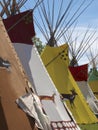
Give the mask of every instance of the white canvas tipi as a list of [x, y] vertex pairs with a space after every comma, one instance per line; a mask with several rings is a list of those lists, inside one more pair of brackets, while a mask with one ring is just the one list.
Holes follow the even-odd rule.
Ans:
[[[35, 46], [36, 45], [30, 45], [34, 43], [30, 42], [32, 43], [15, 43], [13, 44], [18, 55], [25, 70], [28, 76], [30, 81], [33, 85], [38, 96], [43, 97], [43, 96], [45, 97], [42, 101], [41, 99], [43, 109], [47, 116], [48, 116], [51, 123], [52, 130], [53, 129], [72, 129], [76, 130], [81, 129], [78, 126], [71, 113], [66, 106], [64, 106], [60, 98], [59, 92], [57, 90], [51, 79], [48, 74], [43, 64]], [[44, 100], [48, 97], [52, 97], [53, 94], [55, 94], [54, 98], [54, 102], [48, 98], [48, 100]], [[12, 17], [15, 18], [15, 17], [16, 16]], [[18, 39], [18, 38], [19, 37], [15, 38]], [[17, 14], [16, 17], [18, 16]], [[13, 42], [15, 42], [14, 40]]]

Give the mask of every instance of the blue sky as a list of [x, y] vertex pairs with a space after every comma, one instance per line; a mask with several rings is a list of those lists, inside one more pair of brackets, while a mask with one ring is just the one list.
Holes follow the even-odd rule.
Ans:
[[[88, 24], [95, 25], [95, 23], [97, 27], [98, 21], [98, 0], [94, 0], [94, 1], [88, 8], [80, 17], [78, 20], [81, 25], [87, 26]], [[23, 8], [25, 10], [26, 9], [30, 9], [31, 7], [31, 10], [33, 6], [34, 8], [34, 5], [32, 1], [34, 0], [28, 0]], [[77, 7], [78, 5], [78, 1], [80, 0], [77, 0]], [[67, 0], [64, 1], [67, 3], [66, 1], [69, 1]], [[57, 4], [56, 6], [58, 6]]]
[[[94, 1], [87, 9], [83, 14], [79, 17], [77, 26], [75, 30], [76, 30], [75, 34], [77, 31], [77, 30], [82, 34], [83, 32], [84, 34], [87, 29], [89, 25], [91, 28], [91, 30], [92, 32], [96, 30], [97, 31], [98, 31], [97, 28], [98, 28], [98, 0], [94, 0]], [[28, 9], [32, 9], [34, 7], [34, 3], [33, 5], [32, 0], [28, 0], [28, 1], [25, 6], [24, 8], [23, 6], [24, 10]], [[87, 63], [89, 62], [86, 56], [84, 54], [83, 59], [82, 57], [79, 63], [82, 64]], [[45, 42], [44, 41], [44, 39], [41, 33], [37, 30], [37, 34], [39, 38], [40, 36], [41, 41]], [[76, 4], [75, 2], [76, 5], [75, 6], [77, 7], [80, 1], [81, 3], [81, 0], [75, 0]], [[96, 43], [94, 43], [94, 46], [92, 48], [95, 50], [96, 45], [95, 44], [97, 44], [97, 40]], [[68, 3], [69, 0], [65, 0], [65, 3]], [[98, 36], [98, 32], [97, 33], [96, 31], [96, 36], [94, 37], [97, 37]], [[58, 8], [58, 2], [57, 4], [57, 10]], [[89, 3], [90, 0], [88, 0]], [[52, 0], [48, 0], [50, 1]]]
[[[92, 26], [92, 28], [96, 28], [97, 30], [98, 24], [98, 0], [94, 0], [94, 1], [86, 10], [78, 19], [78, 25], [76, 26], [81, 27], [85, 28], [84, 27]], [[23, 8], [24, 10], [28, 9], [32, 9], [34, 7], [34, 3], [32, 1], [34, 0], [28, 0], [28, 1]], [[82, 0], [75, 0], [77, 1], [76, 6], [78, 6], [79, 2], [80, 1]], [[65, 3], [68, 3], [69, 0], [65, 0]], [[57, 7], [58, 9], [58, 5], [56, 5]], [[52, 0], [48, 0], [50, 1]], [[87, 0], [89, 1], [91, 0]]]
[[[98, 0], [94, 0], [94, 1], [80, 17], [79, 17], [77, 26], [74, 32], [76, 33], [77, 31], [81, 33], [82, 34], [83, 32], [84, 34], [87, 29], [89, 25], [91, 28], [92, 33], [94, 30], [98, 31], [97, 29], [98, 27]], [[22, 7], [22, 11], [29, 10], [27, 9], [32, 9], [34, 7], [35, 3], [34, 1], [38, 1], [36, 0], [27, 0], [26, 4]], [[44, 38], [41, 33], [38, 29], [36, 29], [37, 36], [40, 38], [43, 43], [45, 42]], [[77, 7], [78, 7], [81, 1], [82, 1], [84, 0], [74, 0], [74, 5], [75, 5], [73, 9], [74, 12], [76, 6]], [[63, 8], [67, 6], [67, 5], [70, 0], [64, 0], [65, 4], [64, 3]], [[86, 61], [88, 62], [86, 58], [85, 60], [86, 57], [84, 55], [84, 59], [81, 60], [80, 64], [81, 64]], [[56, 3], [56, 8], [58, 11], [59, 4], [61, 1], [62, 0], [56, 0], [60, 2], [58, 3]], [[91, 0], [85, 0], [85, 1], [89, 2]], [[96, 36], [98, 36], [98, 32], [97, 31]], [[35, 28], [38, 28], [36, 26], [35, 24]], [[53, 0], [48, 0], [51, 1]], [[36, 11], [35, 9], [35, 11], [34, 14]], [[71, 11], [70, 13], [72, 13]], [[39, 18], [38, 16], [37, 18]], [[97, 45], [97, 42], [96, 43]], [[95, 45], [94, 46], [95, 48]]]
[[93, 26], [97, 26], [98, 28], [98, 12], [97, 14], [98, 10], [98, 0], [93, 0], [95, 1], [91, 4], [93, 5], [89, 5], [91, 6], [80, 16], [79, 21], [81, 25], [87, 26], [89, 24]]
[[[78, 25], [80, 26], [84, 26], [85, 27], [89, 25], [93, 26], [98, 27], [98, 0], [94, 0], [94, 2], [89, 6], [91, 7], [87, 7], [89, 8], [82, 14], [78, 20]], [[38, 1], [36, 0], [27, 0], [26, 4], [22, 7], [22, 12], [23, 10], [32, 9], [34, 7], [35, 3], [34, 1]], [[75, 3], [76, 5], [74, 6], [78, 6], [78, 4], [82, 1], [84, 0], [74, 0], [72, 0], [76, 2]], [[67, 3], [71, 0], [64, 0], [65, 4], [64, 7], [66, 4]], [[57, 3], [56, 2], [57, 10], [59, 5], [58, 3]], [[86, 0], [84, 1], [88, 1], [88, 2], [91, 0]], [[56, 1], [60, 1], [62, 0], [58, 0]], [[51, 1], [53, 0], [48, 0]], [[20, 0], [16, 0], [18, 1]]]

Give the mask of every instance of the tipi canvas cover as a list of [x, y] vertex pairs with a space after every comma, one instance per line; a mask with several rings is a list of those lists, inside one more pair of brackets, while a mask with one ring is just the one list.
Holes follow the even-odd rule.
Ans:
[[[74, 119], [67, 107], [63, 104], [60, 98], [60, 96], [56, 88], [48, 74], [45, 67], [44, 66], [39, 55], [35, 46], [36, 45], [31, 45], [31, 41], [28, 43], [24, 42], [24, 44], [20, 41], [22, 43], [14, 43], [14, 46], [17, 53], [26, 72], [30, 80], [30, 81], [34, 86], [36, 93], [41, 97], [45, 97], [45, 99], [41, 100], [43, 109], [44, 111], [47, 115], [48, 116], [51, 123], [51, 128], [54, 130], [60, 130], [58, 129], [66, 130], [64, 129], [73, 130], [78, 130], [80, 129]], [[50, 97], [51, 98], [53, 94], [55, 94], [54, 99], [55, 100], [50, 100], [46, 98]], [[32, 39], [29, 36], [30, 40]], [[29, 31], [31, 30], [26, 30]], [[17, 41], [12, 41], [15, 42]], [[31, 29], [32, 31], [32, 28]], [[45, 100], [46, 99], [48, 100]]]
[[98, 70], [96, 69], [92, 69], [92, 70], [88, 78], [88, 83], [92, 90], [97, 99], [98, 99]]
[[93, 92], [89, 86], [87, 82], [88, 74], [88, 65], [86, 64], [84, 65], [72, 67], [69, 67], [70, 70], [74, 78], [78, 85], [78, 87], [79, 87], [87, 102], [91, 108], [92, 110], [95, 114], [96, 115], [98, 115], [98, 101], [96, 97], [94, 96]]
[[74, 105], [72, 108], [71, 106], [69, 102], [70, 101], [66, 101], [69, 108], [75, 118], [77, 122], [81, 124], [81, 123], [85, 123], [85, 124], [97, 122], [97, 120], [94, 114], [89, 107], [86, 102], [81, 92], [72, 76], [68, 68], [68, 45], [66, 44], [63, 45], [58, 47], [54, 47], [46, 46], [42, 53], [41, 57], [52, 79], [55, 85], [60, 93], [60, 94], [65, 93], [69, 94], [71, 89], [75, 89], [76, 93], [78, 93], [78, 94], [75, 99], [74, 104]]
[[[20, 63], [18, 58], [13, 47], [12, 48], [12, 44], [7, 34], [5, 29], [1, 17], [0, 20], [0, 130], [38, 130], [36, 126], [35, 125], [35, 119], [28, 116], [18, 107], [15, 101], [16, 101], [16, 99], [25, 94], [26, 94], [26, 89], [28, 89], [28, 86], [26, 82], [28, 81], [25, 74], [24, 75], [23, 70]], [[7, 66], [10, 65], [9, 67]]]

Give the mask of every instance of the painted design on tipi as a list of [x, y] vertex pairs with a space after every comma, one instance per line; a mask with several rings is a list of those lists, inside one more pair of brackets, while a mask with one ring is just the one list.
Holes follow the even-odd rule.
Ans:
[[[89, 123], [97, 122], [96, 118], [93, 112], [91, 111], [90, 107], [87, 104], [79, 88], [78, 88], [77, 83], [75, 81], [72, 75], [71, 75], [71, 72], [69, 71], [68, 67], [65, 62], [60, 58], [60, 56], [58, 56], [56, 59], [54, 59], [59, 53], [62, 52], [64, 48], [66, 48], [66, 51], [69, 51], [67, 50], [68, 48], [66, 48], [67, 44], [64, 44], [64, 45], [58, 47], [50, 47], [50, 46], [46, 46], [45, 49], [43, 50], [41, 57], [42, 58], [43, 62], [46, 67], [46, 68], [49, 74], [49, 73], [55, 85], [60, 93], [70, 93], [70, 90], [74, 88], [77, 93], [79, 94], [76, 97], [74, 101], [75, 106], [72, 108], [70, 104], [69, 101], [66, 101], [67, 104], [68, 105], [68, 107], [71, 111], [77, 122], [79, 123], [85, 123], [85, 124], [88, 124]], [[49, 62], [52, 61], [51, 64], [48, 64]], [[53, 58], [54, 60], [52, 61]], [[48, 67], [47, 64], [48, 64]]]
[[79, 87], [87, 102], [92, 110], [95, 114], [96, 115], [98, 115], [98, 101], [96, 97], [94, 96], [93, 92], [89, 86], [87, 82], [88, 76], [88, 64], [86, 64], [84, 65], [72, 67], [69, 67], [70, 70], [74, 78], [78, 85], [78, 87]]
[[[34, 87], [34, 89], [38, 96], [42, 96], [42, 95], [46, 96], [50, 96], [54, 93], [56, 94], [55, 97], [55, 104], [53, 101], [49, 100], [43, 100], [41, 101], [43, 109], [46, 114], [49, 118], [49, 119], [52, 124], [52, 121], [58, 123], [65, 122], [67, 123], [65, 127], [63, 124], [63, 129], [65, 129], [66, 128], [68, 123], [66, 122], [71, 122], [71, 124], [74, 124], [74, 128], [75, 130], [80, 129], [77, 124], [74, 118], [69, 110], [66, 106], [66, 105], [64, 106], [63, 102], [61, 100], [60, 95], [48, 74], [45, 68], [39, 55], [35, 46], [36, 45], [32, 45], [29, 43], [25, 43], [28, 41], [24, 41], [25, 44], [21, 43], [16, 43], [13, 44], [20, 60], [30, 81]], [[72, 129], [69, 125], [68, 129]], [[16, 41], [12, 41], [15, 42], [17, 42], [17, 38], [16, 37]], [[14, 15], [13, 19], [15, 17]], [[17, 14], [16, 17], [18, 16]], [[21, 38], [20, 41], [21, 42]]]

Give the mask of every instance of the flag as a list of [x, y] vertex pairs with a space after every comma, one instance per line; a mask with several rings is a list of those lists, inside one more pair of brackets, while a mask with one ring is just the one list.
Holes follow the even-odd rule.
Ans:
[[19, 14], [13, 15], [15, 16], [10, 16], [9, 18], [5, 19], [3, 19], [3, 22], [10, 38], [12, 42], [17, 43], [24, 43], [33, 44], [32, 42], [32, 38], [35, 34], [34, 26], [33, 22], [32, 11], [30, 10], [23, 12]]
[[84, 65], [72, 67], [69, 67], [69, 69], [71, 72], [71, 73], [73, 76], [76, 82], [77, 81], [87, 81], [88, 75], [88, 64], [86, 64]]

